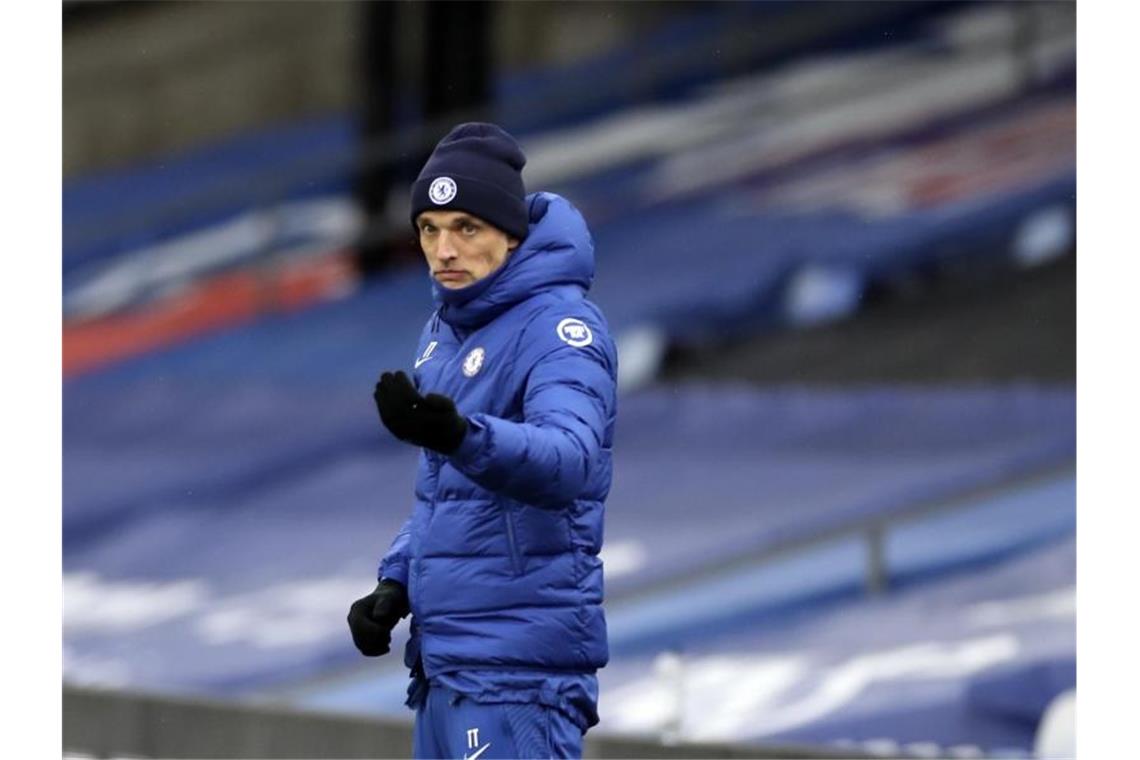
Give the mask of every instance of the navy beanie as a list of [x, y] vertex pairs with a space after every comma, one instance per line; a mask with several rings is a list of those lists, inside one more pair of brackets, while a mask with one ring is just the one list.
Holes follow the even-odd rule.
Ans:
[[499, 126], [487, 123], [472, 122], [457, 125], [438, 143], [412, 187], [411, 218], [414, 227], [419, 214], [430, 209], [467, 211], [522, 241], [528, 231], [528, 214], [525, 201], [525, 190], [521, 172], [527, 160], [514, 138]]

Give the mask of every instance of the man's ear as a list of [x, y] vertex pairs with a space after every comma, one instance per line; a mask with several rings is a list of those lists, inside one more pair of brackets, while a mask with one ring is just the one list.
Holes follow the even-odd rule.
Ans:
[[520, 240], [512, 236], [508, 236], [508, 246], [507, 248], [508, 252], [513, 252], [520, 244]]

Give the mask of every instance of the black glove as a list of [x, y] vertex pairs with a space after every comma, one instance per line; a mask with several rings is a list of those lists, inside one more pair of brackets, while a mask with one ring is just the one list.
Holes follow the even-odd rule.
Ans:
[[422, 397], [405, 373], [401, 371], [396, 373], [384, 372], [375, 387], [373, 396], [382, 422], [398, 439], [445, 454], [450, 454], [459, 446], [466, 434], [468, 422], [457, 412], [454, 402], [448, 397], [434, 393]]
[[400, 620], [409, 614], [410, 608], [405, 587], [397, 581], [386, 579], [380, 582], [372, 593], [354, 602], [351, 606], [347, 618], [354, 644], [363, 655], [371, 657], [382, 656], [390, 651], [391, 631]]

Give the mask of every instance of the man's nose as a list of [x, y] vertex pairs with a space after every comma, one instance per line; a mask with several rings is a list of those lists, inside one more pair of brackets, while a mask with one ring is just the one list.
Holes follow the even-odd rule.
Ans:
[[441, 231], [438, 240], [436, 252], [439, 258], [445, 260], [450, 260], [457, 257], [457, 252], [450, 235], [448, 231]]

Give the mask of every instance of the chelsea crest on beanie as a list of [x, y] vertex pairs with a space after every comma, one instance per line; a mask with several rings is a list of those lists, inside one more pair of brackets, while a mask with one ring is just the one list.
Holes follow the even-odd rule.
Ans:
[[457, 125], [438, 143], [412, 187], [411, 200], [411, 220], [414, 227], [418, 215], [429, 210], [467, 211], [522, 241], [528, 231], [528, 215], [525, 200], [525, 189], [521, 174], [527, 159], [514, 138], [499, 126], [488, 123], [471, 122]]

